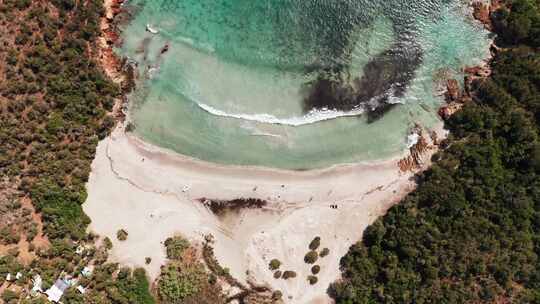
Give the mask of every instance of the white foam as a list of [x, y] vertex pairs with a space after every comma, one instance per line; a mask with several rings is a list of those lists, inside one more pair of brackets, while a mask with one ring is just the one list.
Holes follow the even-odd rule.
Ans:
[[210, 54], [215, 53], [215, 49], [214, 48], [211, 44], [207, 43], [198, 43], [191, 38], [184, 36], [177, 35], [174, 37], [175, 41], [176, 41], [184, 45], [193, 49], [201, 51]]
[[420, 139], [420, 135], [416, 133], [411, 133], [413, 134], [408, 135], [407, 140], [407, 149], [409, 149], [418, 143], [419, 139]]
[[325, 110], [313, 110], [303, 116], [286, 118], [279, 118], [273, 115], [264, 113], [256, 114], [228, 113], [203, 103], [196, 103], [200, 108], [209, 113], [216, 116], [232, 118], [269, 124], [274, 124], [292, 126], [299, 126], [317, 123], [318, 122], [335, 119], [342, 117], [358, 116], [364, 112], [364, 110], [360, 108], [349, 111]]
[[282, 138], [282, 136], [280, 135], [275, 134], [271, 133], [259, 132], [254, 132], [250, 135], [253, 136], [270, 137], [278, 138]]
[[146, 25], [146, 30], [152, 34], [158, 34], [159, 32], [160, 31], [154, 28], [149, 24]]

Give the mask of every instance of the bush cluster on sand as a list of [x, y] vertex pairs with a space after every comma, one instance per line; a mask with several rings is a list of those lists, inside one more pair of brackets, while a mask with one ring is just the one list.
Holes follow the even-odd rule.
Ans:
[[314, 285], [315, 284], [318, 282], [318, 278], [317, 277], [313, 275], [309, 275], [307, 278], [308, 281], [310, 285]]
[[278, 300], [282, 299], [283, 295], [281, 291], [277, 290], [272, 293], [272, 300]]
[[305, 263], [310, 264], [314, 264], [317, 260], [319, 256], [317, 252], [312, 250], [307, 253], [304, 258]]
[[[157, 294], [159, 298], [159, 303], [166, 304], [180, 303], [185, 304], [196, 304], [200, 303], [225, 304], [225, 298], [219, 285], [216, 275], [208, 271], [204, 264], [200, 262], [196, 259], [197, 253], [196, 249], [190, 246], [189, 242], [181, 236], [177, 236], [166, 239], [165, 244], [169, 262], [161, 269], [161, 273], [157, 283]], [[228, 270], [222, 270], [224, 273]]]
[[118, 240], [123, 241], [127, 240], [128, 234], [129, 233], [125, 230], [123, 229], [119, 229], [121, 230], [118, 230], [116, 235]]
[[189, 248], [190, 246], [189, 242], [187, 240], [180, 236], [173, 236], [175, 237], [168, 238], [165, 242], [164, 244], [166, 248], [166, 254], [168, 259], [177, 260], [181, 259], [183, 254], [185, 250]]
[[286, 280], [290, 278], [295, 278], [297, 276], [296, 272], [288, 270], [286, 271], [284, 271], [282, 277], [285, 281]]
[[322, 258], [326, 256], [330, 253], [330, 250], [327, 248], [323, 248], [320, 253], [320, 257]]
[[319, 248], [321, 239], [318, 235], [317, 237], [314, 238], [309, 245], [309, 249], [313, 251], [313, 250], [317, 250]]
[[[323, 258], [329, 254], [329, 248], [324, 248], [319, 252], [316, 250], [320, 248], [321, 243], [321, 239], [318, 235], [310, 242], [309, 247], [310, 251], [306, 254], [304, 258], [304, 262], [308, 264], [314, 264], [319, 258]], [[321, 268], [320, 265], [315, 265], [311, 267], [311, 275], [308, 275], [307, 279], [310, 285], [314, 285], [318, 282], [318, 278], [316, 275], [320, 272]]]
[[111, 240], [109, 239], [111, 238], [105, 237], [103, 240], [103, 246], [108, 250], [112, 249], [113, 245]]
[[279, 268], [281, 265], [281, 261], [280, 261], [277, 259], [272, 259], [269, 264], [269, 269], [273, 271], [279, 269]]

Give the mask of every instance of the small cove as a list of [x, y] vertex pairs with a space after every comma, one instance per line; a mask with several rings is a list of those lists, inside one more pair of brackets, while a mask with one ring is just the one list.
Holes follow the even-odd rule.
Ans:
[[[386, 159], [402, 153], [406, 148], [408, 131], [416, 122], [431, 128], [439, 123], [436, 111], [443, 100], [438, 96], [438, 85], [447, 77], [460, 77], [462, 67], [478, 64], [488, 56], [488, 34], [470, 17], [467, 5], [458, 1], [304, 1], [280, 0], [264, 2], [244, 1], [153, 1], [134, 0], [129, 3], [138, 13], [123, 31], [124, 44], [118, 52], [137, 62], [140, 77], [137, 88], [131, 96], [130, 118], [136, 126], [136, 134], [149, 142], [191, 157], [222, 164], [251, 165], [291, 169], [310, 169], [326, 167], [336, 164]], [[369, 100], [364, 104], [352, 104], [353, 108], [306, 108], [306, 98], [320, 79], [328, 79], [345, 88], [342, 95], [365, 95]], [[384, 97], [388, 103], [398, 104], [376, 121], [368, 122], [367, 115], [356, 115], [377, 106], [376, 99]], [[155, 35], [146, 30], [147, 24], [159, 32]], [[357, 85], [363, 76], [368, 86]], [[161, 53], [165, 44], [170, 48], [165, 54]]]

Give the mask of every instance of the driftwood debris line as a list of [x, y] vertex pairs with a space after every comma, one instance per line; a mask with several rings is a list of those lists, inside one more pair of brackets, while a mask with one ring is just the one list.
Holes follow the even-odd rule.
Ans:
[[203, 204], [208, 208], [217, 216], [222, 216], [229, 212], [235, 212], [239, 211], [243, 209], [259, 209], [264, 207], [268, 205], [267, 201], [261, 199], [251, 198], [239, 198], [231, 200], [217, 200], [205, 198], [201, 198], [196, 200]]

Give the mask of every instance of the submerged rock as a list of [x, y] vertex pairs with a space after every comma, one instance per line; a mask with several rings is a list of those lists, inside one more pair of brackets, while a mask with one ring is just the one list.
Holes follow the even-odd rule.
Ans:
[[413, 45], [405, 46], [401, 43], [397, 43], [390, 49], [381, 53], [368, 62], [364, 68], [362, 77], [353, 80], [352, 84], [347, 83], [335, 75], [340, 72], [332, 71], [323, 73], [315, 82], [311, 84], [310, 93], [304, 101], [304, 111], [308, 112], [313, 110], [328, 109], [343, 111], [349, 111], [360, 108], [364, 109], [368, 116], [368, 122], [374, 122], [397, 105], [389, 99], [403, 97], [410, 82], [414, 79], [416, 70], [422, 62], [422, 52]]

